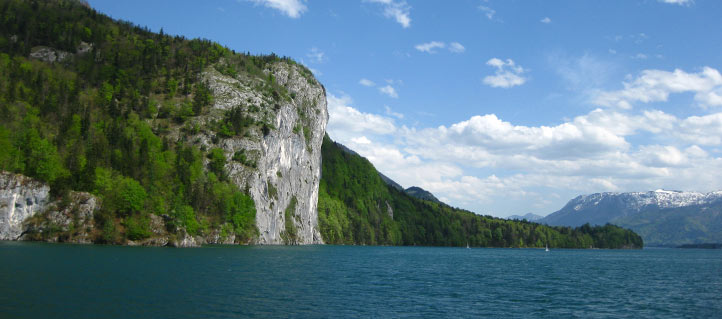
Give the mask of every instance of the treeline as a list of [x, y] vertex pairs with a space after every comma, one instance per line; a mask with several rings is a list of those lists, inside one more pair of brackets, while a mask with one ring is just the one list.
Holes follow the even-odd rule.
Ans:
[[[122, 242], [127, 239], [142, 239], [150, 236], [149, 213], [164, 216], [171, 232], [184, 229], [192, 235], [207, 233], [213, 229], [221, 229], [223, 234], [234, 232], [238, 241], [248, 241], [257, 235], [254, 203], [247, 193], [228, 181], [223, 168], [227, 160], [221, 150], [195, 147], [180, 134], [174, 139], [167, 134], [174, 128], [186, 133], [200, 128], [188, 126], [187, 119], [206, 113], [213, 99], [208, 86], [201, 81], [201, 72], [211, 65], [224, 73], [251, 77], [272, 96], [284, 97], [275, 81], [262, 72], [271, 63], [291, 60], [274, 55], [258, 56], [236, 53], [211, 41], [164, 35], [124, 22], [118, 22], [89, 8], [79, 1], [59, 0], [41, 1], [1, 0], [0, 5], [0, 141], [0, 169], [20, 173], [50, 183], [53, 196], [60, 199], [70, 191], [88, 191], [103, 198], [103, 209], [96, 217], [97, 242]], [[29, 55], [40, 46], [71, 53], [67, 58], [51, 63], [30, 59]]]
[[326, 135], [322, 148], [323, 158], [322, 175], [319, 199], [319, 222], [324, 241], [331, 244], [387, 245], [471, 246], [480, 247], [539, 247], [574, 248], [641, 248], [643, 244], [641, 237], [631, 231], [612, 225], [591, 227], [586, 225], [577, 228], [563, 227], [553, 227], [525, 221], [509, 220], [479, 215], [451, 207], [445, 204], [417, 199], [384, 183], [371, 163], [363, 157], [346, 152]]

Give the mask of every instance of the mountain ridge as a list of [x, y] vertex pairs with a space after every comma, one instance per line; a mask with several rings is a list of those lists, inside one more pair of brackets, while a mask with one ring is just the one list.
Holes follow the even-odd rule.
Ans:
[[676, 246], [684, 244], [693, 244], [705, 242], [715, 242], [722, 240], [722, 236], [718, 230], [722, 230], [722, 191], [715, 191], [706, 193], [678, 191], [671, 191], [659, 189], [654, 191], [621, 193], [597, 193], [578, 196], [571, 200], [561, 209], [538, 221], [552, 225], [576, 226], [586, 223], [594, 225], [600, 225], [611, 223], [630, 228], [640, 233], [648, 245]]

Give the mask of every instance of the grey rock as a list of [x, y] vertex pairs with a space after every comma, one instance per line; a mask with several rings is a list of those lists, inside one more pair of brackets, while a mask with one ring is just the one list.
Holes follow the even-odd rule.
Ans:
[[[272, 73], [278, 84], [286, 88], [292, 98], [288, 100], [277, 101], [252, 88], [253, 83], [223, 75], [211, 68], [204, 72], [204, 79], [214, 93], [214, 109], [218, 111], [227, 110], [233, 107], [246, 107], [255, 106], [264, 111], [254, 115], [260, 121], [270, 122], [274, 128], [265, 135], [257, 132], [249, 136], [224, 139], [219, 143], [224, 150], [228, 159], [237, 151], [244, 150], [256, 163], [256, 167], [248, 167], [238, 162], [229, 162], [226, 167], [231, 180], [242, 189], [248, 189], [256, 205], [256, 221], [260, 234], [256, 244], [284, 244], [281, 234], [285, 229], [284, 211], [295, 197], [297, 202], [293, 216], [298, 235], [297, 244], [322, 244], [317, 217], [317, 204], [321, 162], [321, 146], [328, 118], [325, 90], [318, 82], [304, 76], [299, 66], [280, 62], [273, 65], [267, 72]], [[196, 137], [202, 143], [207, 143], [210, 137]]]
[[37, 46], [32, 48], [29, 57], [35, 59], [46, 62], [50, 63], [61, 62], [73, 55], [68, 52], [44, 46]]
[[92, 233], [94, 229], [93, 215], [96, 210], [100, 208], [100, 200], [96, 197], [88, 193], [82, 192], [71, 192], [66, 199], [52, 202], [48, 204], [46, 210], [38, 215], [43, 218], [28, 218], [23, 224], [23, 235], [18, 239], [23, 240], [43, 240], [51, 242], [66, 242], [87, 244], [92, 243]]
[[174, 240], [170, 240], [168, 243], [169, 246], [182, 248], [191, 247], [200, 247], [200, 245], [196, 240], [196, 238], [190, 235], [184, 230], [180, 231], [177, 236]]
[[0, 240], [17, 240], [19, 236], [23, 233], [23, 221], [46, 209], [49, 199], [49, 186], [22, 175], [2, 171], [0, 174]]

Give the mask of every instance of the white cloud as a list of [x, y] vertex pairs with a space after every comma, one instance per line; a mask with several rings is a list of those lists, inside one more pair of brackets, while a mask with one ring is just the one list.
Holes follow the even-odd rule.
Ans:
[[649, 57], [645, 54], [642, 53], [638, 53], [630, 58], [635, 59], [637, 59], [644, 60], [648, 58]]
[[[606, 191], [633, 191], [663, 188], [709, 191], [722, 188], [722, 158], [715, 158], [706, 147], [722, 147], [722, 113], [679, 118], [658, 110], [622, 111], [615, 109], [598, 109], [555, 125], [525, 126], [506, 121], [493, 114], [473, 116], [466, 120], [437, 127], [415, 128], [395, 126], [393, 109], [385, 107], [386, 116], [361, 112], [350, 106], [351, 98], [329, 95], [329, 131], [332, 137], [368, 158], [381, 172], [405, 186], [421, 186], [452, 204], [482, 213], [509, 214], [510, 204], [530, 210], [531, 202], [539, 204], [534, 208], [546, 213], [559, 209], [565, 201], [579, 194]], [[639, 144], [637, 136], [651, 134], [655, 137]], [[551, 192], [562, 195], [552, 199], [545, 195]]]
[[333, 138], [344, 140], [349, 140], [352, 138], [359, 138], [363, 136], [391, 134], [397, 130], [393, 120], [383, 116], [361, 112], [351, 106], [352, 102], [351, 98], [345, 94], [339, 97], [329, 93], [327, 97], [327, 101], [329, 113], [329, 121], [327, 127], [327, 131], [331, 134]]
[[381, 87], [380, 86], [379, 91], [384, 94], [387, 95], [392, 98], [398, 98], [398, 95], [395, 89], [390, 85], [385, 85], [387, 86]]
[[461, 53], [465, 52], [465, 47], [461, 44], [457, 42], [451, 42], [449, 45], [449, 51], [451, 51], [453, 53]]
[[415, 49], [419, 51], [429, 53], [431, 54], [436, 53], [435, 49], [439, 48], [443, 48], [447, 45], [444, 42], [434, 41], [430, 42], [416, 45]]
[[403, 119], [404, 117], [405, 116], [401, 113], [395, 112], [387, 105], [385, 105], [385, 114], [391, 116], [395, 117], [399, 119]]
[[370, 87], [375, 86], [375, 83], [372, 81], [365, 78], [363, 78], [359, 80], [359, 84], [363, 85], [364, 86]]
[[362, 137], [352, 138], [351, 141], [355, 144], [361, 144], [365, 145], [367, 144], [371, 144], [371, 141], [367, 138], [364, 136], [360, 136]]
[[308, 9], [304, 3], [306, 1], [296, 0], [249, 0], [257, 5], [261, 5], [278, 10], [289, 17], [294, 18], [298, 18]]
[[493, 20], [494, 16], [496, 12], [495, 10], [489, 7], [485, 6], [480, 6], [477, 8], [482, 11], [489, 20]]
[[691, 5], [693, 2], [693, 0], [659, 0], [659, 2], [667, 3], [668, 4], [687, 5]]
[[509, 59], [503, 61], [497, 58], [492, 58], [485, 63], [497, 69], [494, 75], [487, 76], [483, 79], [483, 83], [493, 87], [508, 88], [524, 84], [528, 79], [522, 76], [526, 71], [525, 69], [520, 66], [515, 64], [513, 60]]
[[548, 17], [545, 17], [539, 21], [542, 23], [547, 24], [551, 23], [552, 20]]
[[659, 70], [645, 70], [635, 79], [629, 82], [623, 82], [624, 89], [616, 91], [599, 91], [593, 100], [596, 105], [611, 107], [618, 107], [624, 109], [630, 109], [635, 102], [649, 103], [654, 102], [666, 102], [671, 93], [695, 93], [694, 98], [703, 107], [722, 105], [722, 76], [718, 70], [705, 66], [701, 72], [690, 73], [677, 69], [671, 72]]
[[312, 62], [317, 63], [321, 63], [326, 62], [327, 58], [324, 52], [315, 47], [312, 47], [306, 55]]
[[401, 24], [403, 28], [409, 28], [411, 23], [410, 12], [411, 7], [403, 0], [399, 1], [391, 0], [364, 0], [372, 3], [377, 3], [382, 5], [384, 10], [384, 16], [388, 18], [393, 18], [397, 23]]

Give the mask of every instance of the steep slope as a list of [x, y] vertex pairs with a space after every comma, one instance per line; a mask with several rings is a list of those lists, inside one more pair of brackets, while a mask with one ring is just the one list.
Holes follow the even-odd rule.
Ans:
[[[241, 55], [210, 41], [167, 36], [108, 18], [76, 0], [28, 1], [8, 0], [0, 2], [0, 16], [5, 17], [0, 30], [0, 170], [22, 174], [51, 189], [47, 203], [59, 201], [73, 208], [88, 198], [75, 192], [89, 192], [102, 204], [91, 211], [92, 218], [83, 218], [83, 224], [64, 229], [52, 223], [54, 215], [49, 211], [24, 215], [26, 238], [49, 240], [47, 228], [60, 229], [60, 239], [75, 240], [74, 229], [92, 229], [91, 240], [95, 242], [181, 246], [214, 243], [308, 244], [321, 242], [317, 221], [317, 202], [322, 141], [328, 116], [324, 88], [315, 80], [309, 70], [284, 57]], [[22, 198], [25, 190], [8, 186], [1, 190]]]
[[540, 222], [552, 225], [577, 226], [586, 223], [599, 225], [610, 223], [633, 229], [640, 234], [648, 245], [656, 245], [675, 246], [683, 244], [711, 242], [722, 242], [722, 217], [720, 213], [722, 205], [722, 192], [703, 193], [658, 190], [647, 192], [621, 193], [600, 193], [580, 196], [570, 201], [560, 210], [543, 218]]
[[544, 247], [547, 243], [551, 247], [586, 248], [592, 247], [605, 248], [642, 248], [642, 239], [632, 232], [612, 225], [593, 227], [586, 225], [572, 229], [568, 227], [552, 227], [524, 221], [515, 221], [479, 215], [451, 207], [442, 203], [418, 199], [385, 183], [369, 161], [352, 152], [345, 151], [343, 147], [326, 137], [323, 142], [322, 151], [323, 155], [322, 172], [319, 194], [319, 222], [324, 242], [333, 244], [462, 246], [466, 245], [488, 247]]
[[406, 189], [405, 192], [411, 196], [419, 199], [424, 200], [435, 202], [440, 202], [432, 193], [425, 190], [419, 187], [413, 186]]

